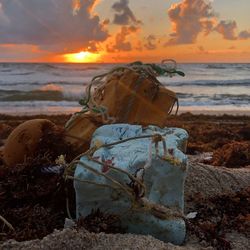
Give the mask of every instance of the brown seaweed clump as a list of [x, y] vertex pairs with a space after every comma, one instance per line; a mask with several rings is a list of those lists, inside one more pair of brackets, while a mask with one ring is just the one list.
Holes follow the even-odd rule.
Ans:
[[49, 123], [42, 127], [42, 136], [39, 140], [34, 155], [25, 159], [24, 163], [9, 167], [2, 165], [0, 168], [0, 215], [5, 219], [13, 226], [14, 230], [12, 230], [4, 222], [0, 220], [0, 240], [13, 238], [19, 241], [29, 240], [43, 237], [53, 232], [53, 230], [63, 228], [65, 217], [67, 217], [66, 204], [66, 197], [70, 201], [69, 208], [73, 212], [75, 209], [74, 191], [72, 182], [65, 182], [62, 173], [45, 172], [45, 170], [56, 165], [55, 161], [59, 155], [65, 155], [66, 160], [69, 161], [74, 158], [75, 154], [71, 146], [64, 141], [64, 130], [59, 127], [52, 129]]
[[92, 210], [90, 214], [88, 216], [84, 217], [80, 217], [77, 222], [77, 227], [82, 227], [89, 231], [90, 232], [98, 233], [102, 232], [110, 234], [113, 233], [124, 233], [124, 231], [121, 226], [121, 224], [120, 217], [117, 215], [105, 213], [103, 212], [99, 209], [95, 210]]
[[63, 226], [65, 213], [65, 194], [64, 190], [65, 186], [62, 176], [56, 175], [45, 175], [41, 173], [42, 167], [49, 162], [49, 158], [40, 156], [30, 160], [23, 164], [13, 168], [2, 168], [3, 171], [0, 177], [0, 207], [1, 215], [13, 226], [14, 230], [10, 230], [1, 220], [0, 223], [1, 228], [0, 235], [0, 240], [3, 240], [13, 238], [19, 241], [41, 238], [52, 232], [56, 228], [62, 228]]
[[223, 195], [208, 199], [204, 199], [200, 196], [191, 197], [190, 200], [194, 202], [195, 206], [191, 209], [194, 211], [197, 211], [197, 216], [193, 219], [187, 221], [187, 225], [188, 231], [192, 234], [196, 235], [201, 241], [205, 241], [209, 243], [216, 249], [232, 249], [230, 242], [226, 238], [226, 234], [235, 231], [239, 232], [246, 235], [246, 237], [250, 237], [250, 216], [249, 212], [250, 192], [250, 187], [240, 191], [235, 194], [229, 195]]
[[234, 141], [229, 143], [214, 151], [214, 152], [211, 164], [215, 166], [223, 166], [227, 167], [232, 168], [244, 167], [250, 165], [250, 143], [248, 142], [238, 142]]
[[7, 138], [9, 134], [10, 134], [13, 129], [12, 127], [7, 124], [2, 123], [4, 124], [0, 124], [0, 139], [5, 138]]

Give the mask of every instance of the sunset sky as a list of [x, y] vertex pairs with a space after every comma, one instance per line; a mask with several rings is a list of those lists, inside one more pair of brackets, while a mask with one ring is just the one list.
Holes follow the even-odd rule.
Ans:
[[137, 60], [157, 62], [164, 58], [172, 58], [180, 62], [250, 62], [250, 19], [249, 15], [250, 5], [250, 0], [141, 0], [4, 0], [0, 0], [0, 62], [7, 62], [125, 62]]

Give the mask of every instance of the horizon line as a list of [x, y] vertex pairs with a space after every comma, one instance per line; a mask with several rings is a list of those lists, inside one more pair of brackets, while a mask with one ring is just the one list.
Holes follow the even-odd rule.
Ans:
[[[127, 64], [136, 61], [126, 62], [53, 62], [45, 61], [41, 62], [37, 61], [0, 61], [0, 64], [10, 63], [21, 64], [74, 64], [72, 65], [77, 64]], [[204, 62], [205, 61], [200, 62], [200, 61], [195, 62], [189, 61], [191, 62], [185, 61], [176, 61], [178, 65], [179, 64], [233, 64], [250, 64], [250, 60], [249, 62], [241, 61], [234, 61], [228, 62], [218, 61], [210, 62], [212, 61]], [[159, 62], [148, 62], [148, 61], [144, 63], [161, 63]], [[141, 60], [136, 60], [139, 61]]]

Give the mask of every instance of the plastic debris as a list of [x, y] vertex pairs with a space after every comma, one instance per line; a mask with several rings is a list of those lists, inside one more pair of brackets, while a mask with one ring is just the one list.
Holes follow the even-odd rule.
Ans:
[[86, 89], [85, 98], [79, 101], [83, 107], [82, 111], [75, 113], [65, 126], [67, 133], [69, 142], [74, 144], [79, 147], [84, 146], [84, 150], [88, 148], [91, 137], [95, 129], [105, 124], [124, 123], [146, 125], [154, 125], [164, 127], [166, 121], [169, 115], [173, 112], [175, 104], [177, 105], [175, 112], [177, 114], [179, 105], [177, 97], [175, 93], [164, 86], [157, 79], [158, 76], [172, 76], [177, 74], [183, 76], [184, 74], [176, 69], [176, 62], [172, 60], [166, 60], [159, 64], [144, 64], [141, 62], [136, 62], [123, 66], [119, 66], [112, 69], [108, 72], [94, 77]]
[[192, 219], [196, 218], [196, 217], [198, 213], [196, 212], [191, 212], [187, 214], [186, 217], [188, 219]]
[[185, 225], [183, 213], [184, 200], [183, 195], [183, 187], [187, 165], [187, 157], [181, 151], [186, 142], [188, 136], [186, 130], [175, 128], [167, 128], [161, 129], [155, 126], [149, 126], [145, 128], [139, 125], [117, 124], [112, 125], [106, 125], [99, 128], [94, 133], [90, 149], [80, 160], [73, 163], [77, 165], [74, 177], [74, 185], [76, 193], [76, 201], [77, 217], [86, 216], [90, 214], [93, 209], [115, 214], [120, 216], [122, 225], [129, 233], [148, 234], [152, 235], [161, 240], [177, 244], [181, 244], [185, 237]]
[[43, 136], [45, 129], [49, 129], [52, 133], [56, 129], [56, 125], [50, 121], [46, 119], [34, 119], [25, 122], [16, 127], [11, 133], [8, 138], [5, 144], [3, 152], [3, 157], [5, 164], [12, 167], [18, 164], [22, 164], [26, 158], [30, 157], [34, 157], [36, 155], [36, 151], [40, 140]]
[[45, 166], [41, 168], [41, 173], [44, 174], [56, 174], [60, 175], [64, 173], [64, 167], [60, 165], [55, 165], [57, 166]]

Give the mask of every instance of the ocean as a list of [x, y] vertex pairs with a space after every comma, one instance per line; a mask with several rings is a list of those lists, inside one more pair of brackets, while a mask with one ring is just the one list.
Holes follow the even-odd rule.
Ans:
[[[24, 63], [0, 63], [0, 114], [30, 115], [37, 114], [67, 114], [82, 110], [78, 102], [84, 95], [85, 88], [94, 76], [106, 72], [116, 65], [112, 64], [72, 64]], [[177, 93], [180, 105], [180, 112], [196, 112], [201, 113], [216, 112], [225, 113], [232, 112], [235, 114], [246, 113], [250, 112], [250, 64], [238, 64], [232, 63], [224, 64], [210, 63], [208, 64], [179, 64], [178, 69], [183, 71], [186, 75], [185, 77], [177, 76], [171, 78], [167, 77], [158, 77], [159, 81], [167, 87]]]

